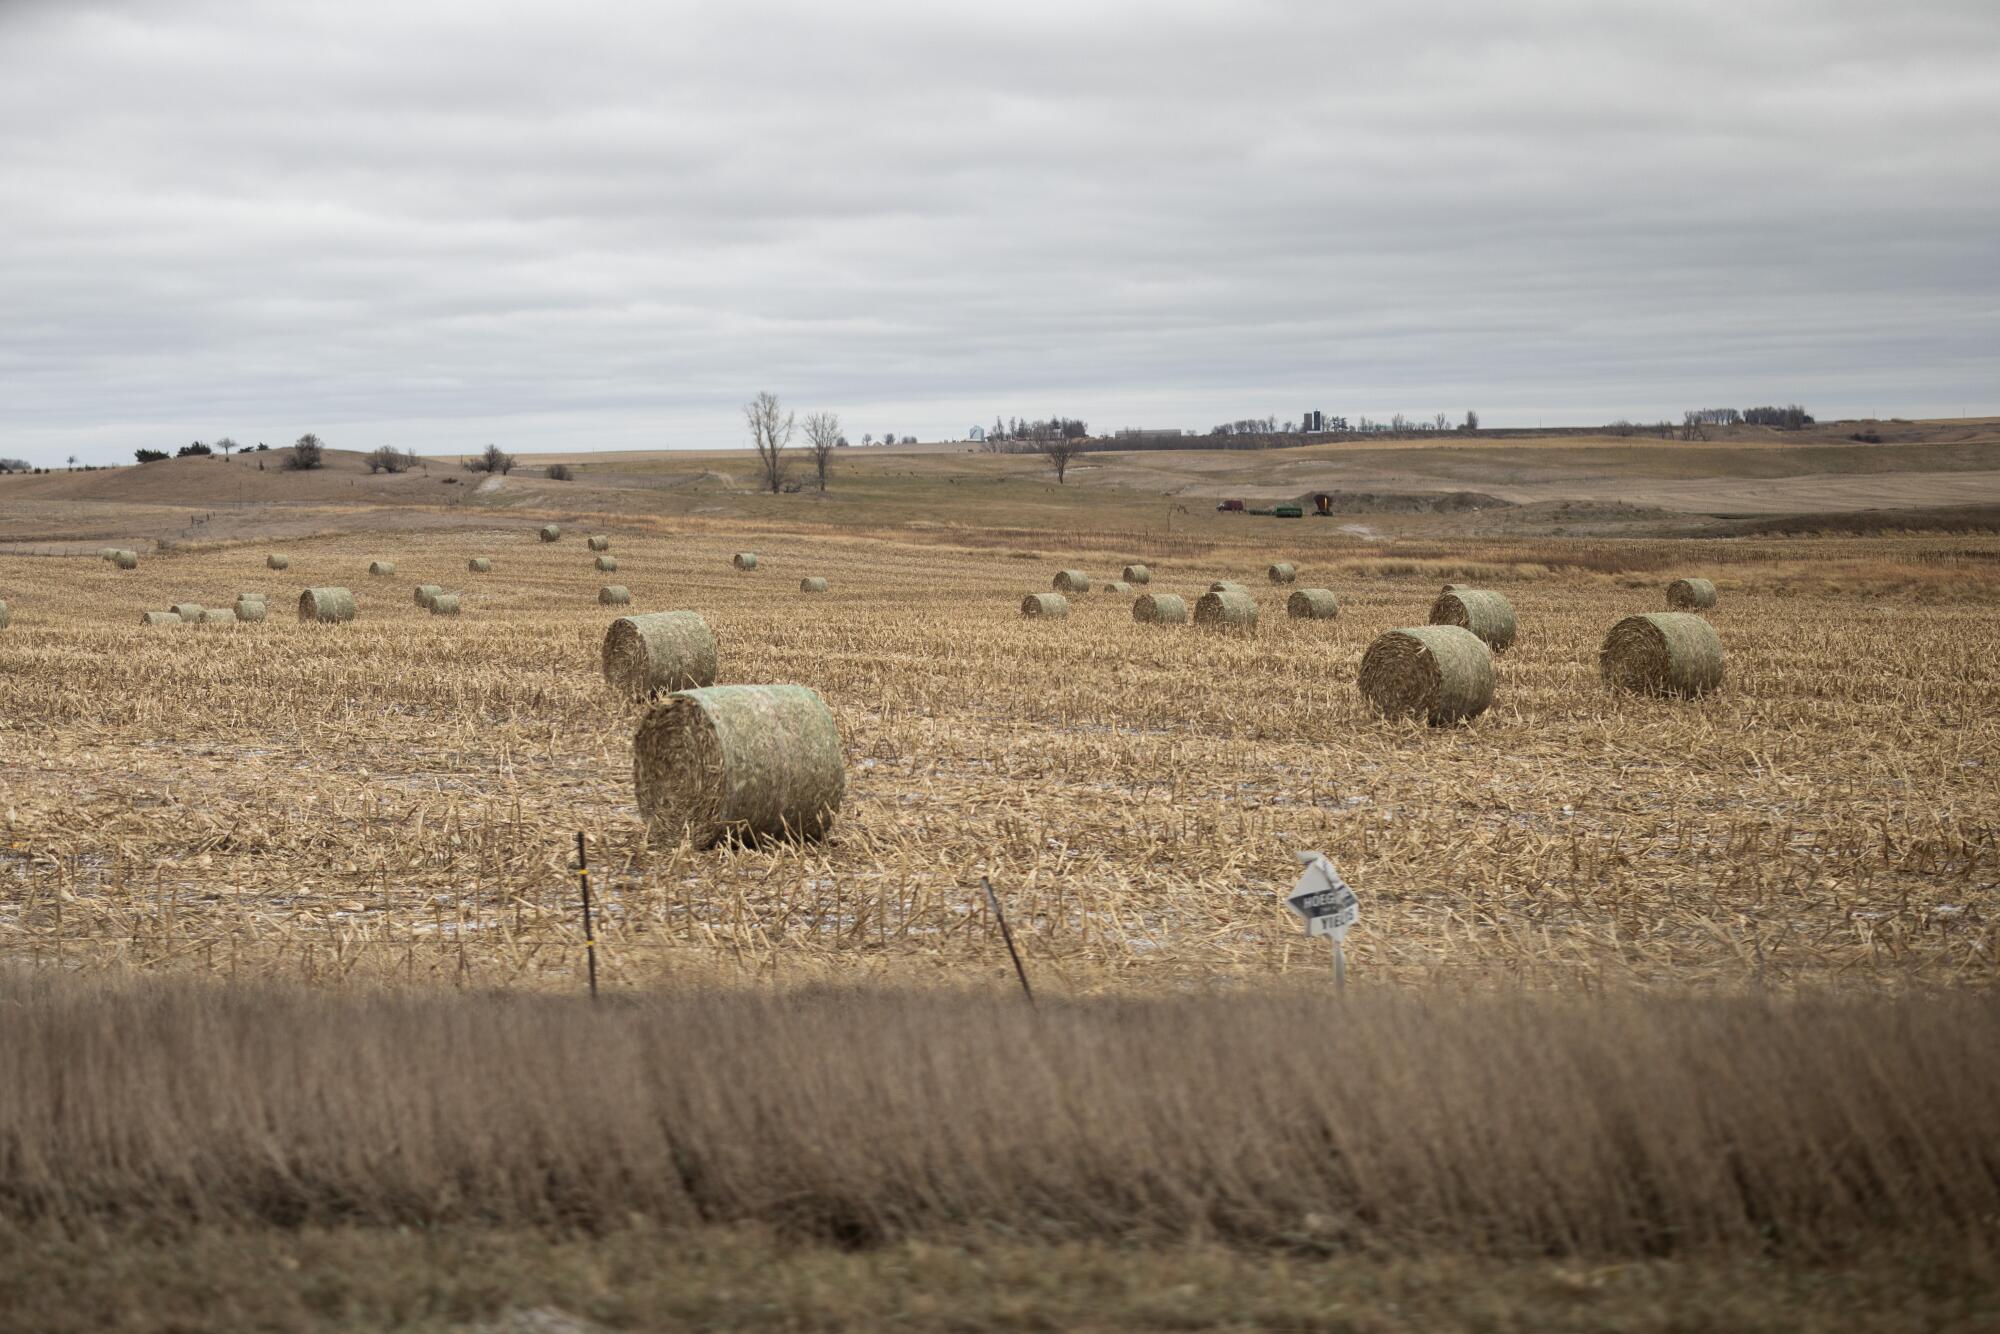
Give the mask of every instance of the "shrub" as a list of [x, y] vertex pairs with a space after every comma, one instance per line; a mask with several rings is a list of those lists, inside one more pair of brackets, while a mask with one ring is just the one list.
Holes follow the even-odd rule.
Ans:
[[573, 479], [573, 474], [571, 469], [568, 465], [559, 463], [550, 465], [545, 470], [545, 476], [552, 480], [568, 481]]
[[214, 452], [211, 447], [201, 442], [197, 441], [182, 447], [176, 451], [176, 457], [203, 456], [211, 456]]
[[393, 474], [399, 474], [410, 470], [418, 461], [413, 451], [401, 450], [388, 446], [381, 446], [365, 456], [364, 461], [370, 473], [387, 472]]
[[324, 446], [319, 437], [309, 432], [298, 439], [294, 444], [292, 456], [287, 463], [288, 468], [294, 470], [308, 470], [322, 467]]
[[168, 459], [168, 455], [165, 451], [143, 448], [135, 450], [135, 458], [138, 463], [143, 464]]
[[479, 456], [466, 461], [465, 467], [468, 472], [482, 472], [504, 475], [510, 473], [515, 463], [514, 456], [499, 449], [497, 445], [489, 444]]

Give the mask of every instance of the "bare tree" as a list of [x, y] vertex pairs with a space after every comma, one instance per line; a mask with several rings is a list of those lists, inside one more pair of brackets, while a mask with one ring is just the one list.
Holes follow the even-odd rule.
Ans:
[[765, 390], [743, 408], [768, 488], [775, 495], [782, 490], [786, 468], [783, 456], [794, 430], [794, 415], [782, 409], [777, 398]]
[[822, 493], [826, 492], [828, 471], [834, 450], [843, 442], [839, 420], [835, 413], [816, 412], [808, 415], [803, 424], [816, 473], [819, 489]]
[[214, 447], [222, 452], [227, 459], [239, 446], [232, 438], [225, 436], [216, 441]]
[[1040, 441], [1039, 449], [1055, 470], [1059, 484], [1064, 483], [1067, 468], [1080, 451], [1081, 441], [1067, 437], [1057, 436]]
[[1462, 429], [1469, 431], [1477, 431], [1479, 427], [1479, 417], [1476, 411], [1468, 410], [1466, 414], [1465, 421]]
[[292, 470], [308, 470], [320, 468], [323, 463], [324, 443], [316, 434], [308, 432], [295, 442], [291, 458], [287, 462], [287, 467]]
[[495, 444], [490, 443], [481, 454], [462, 463], [466, 471], [505, 475], [510, 473], [515, 464], [514, 456], [502, 450]]

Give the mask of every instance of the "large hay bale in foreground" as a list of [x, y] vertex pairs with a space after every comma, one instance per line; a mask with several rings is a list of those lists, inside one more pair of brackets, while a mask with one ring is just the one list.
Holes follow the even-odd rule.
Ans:
[[545, 524], [538, 531], [538, 536], [541, 541], [547, 543], [553, 543], [560, 540], [561, 530], [557, 524]]
[[1136, 599], [1133, 605], [1133, 616], [1135, 621], [1146, 624], [1185, 624], [1189, 618], [1189, 610], [1185, 600], [1181, 596], [1170, 594], [1143, 594]]
[[1258, 613], [1257, 605], [1247, 592], [1234, 590], [1207, 592], [1197, 602], [1194, 609], [1194, 622], [1198, 626], [1210, 629], [1247, 631], [1256, 628]]
[[147, 611], [142, 614], [142, 625], [150, 626], [181, 625], [186, 623], [178, 615], [169, 611]]
[[1080, 570], [1061, 570], [1054, 577], [1052, 586], [1055, 591], [1063, 593], [1084, 593], [1090, 591], [1091, 581], [1087, 573]]
[[204, 610], [203, 605], [186, 602], [178, 602], [170, 605], [169, 610], [185, 622], [194, 623], [200, 621]]
[[267, 605], [264, 600], [239, 598], [234, 607], [236, 618], [244, 622], [264, 622], [267, 617]]
[[427, 605], [432, 615], [456, 616], [460, 614], [461, 600], [459, 594], [440, 592], [432, 597]]
[[1682, 578], [1669, 584], [1666, 591], [1669, 607], [1678, 610], [1692, 610], [1712, 608], [1716, 605], [1717, 597], [1713, 581], [1699, 578]]
[[809, 576], [802, 579], [800, 585], [800, 591], [806, 593], [823, 593], [828, 591], [828, 581], [823, 577]]
[[603, 554], [595, 558], [594, 565], [597, 572], [616, 572], [618, 568], [618, 561], [614, 558]]
[[738, 552], [732, 558], [732, 565], [739, 570], [753, 570], [757, 567], [758, 557], [754, 552]]
[[1495, 687], [1492, 652], [1486, 643], [1463, 627], [1436, 624], [1388, 631], [1376, 639], [1364, 654], [1357, 681], [1364, 696], [1385, 717], [1419, 719], [1435, 725], [1475, 718], [1491, 705]]
[[310, 587], [301, 593], [298, 604], [299, 621], [326, 624], [352, 622], [355, 618], [357, 610], [353, 594], [344, 587]]
[[266, 567], [272, 570], [286, 570], [289, 566], [289, 558], [282, 554], [273, 553], [266, 556]]
[[588, 549], [594, 552], [601, 552], [608, 551], [610, 544], [609, 537], [602, 535], [589, 535], [586, 540]]
[[445, 591], [442, 586], [430, 583], [423, 583], [415, 586], [414, 597], [415, 605], [427, 607], [432, 598]]
[[1716, 631], [1706, 619], [1689, 611], [1632, 615], [1618, 622], [1608, 634], [1600, 653], [1600, 670], [1607, 683], [1638, 692], [1694, 697], [1719, 687], [1724, 675], [1724, 652]]
[[368, 569], [369, 575], [380, 577], [393, 576], [397, 570], [393, 561], [383, 560], [375, 560], [370, 562]]
[[835, 720], [817, 693], [797, 684], [711, 687], [672, 693], [649, 711], [634, 736], [634, 771], [637, 802], [654, 840], [708, 847], [727, 838], [822, 837], [833, 822], [844, 793], [844, 756]]
[[136, 552], [128, 549], [123, 549], [116, 552], [112, 558], [115, 566], [122, 570], [135, 570], [138, 565], [138, 558]]
[[1069, 610], [1068, 600], [1062, 593], [1033, 593], [1024, 598], [1021, 607], [1022, 616], [1030, 618], [1065, 618]]
[[467, 567], [469, 572], [478, 573], [490, 573], [492, 569], [492, 563], [490, 559], [482, 557], [474, 557], [469, 560]]
[[628, 588], [622, 585], [605, 585], [600, 587], [598, 601], [600, 605], [628, 605], [631, 601], [631, 595]]
[[233, 624], [237, 622], [237, 617], [233, 609], [221, 608], [205, 608], [199, 618], [202, 624]]
[[1287, 614], [1294, 619], [1336, 619], [1339, 612], [1339, 605], [1335, 594], [1329, 590], [1320, 588], [1294, 590], [1287, 599]]
[[1497, 592], [1458, 587], [1440, 595], [1433, 604], [1430, 615], [1430, 624], [1461, 627], [1468, 630], [1494, 650], [1504, 650], [1514, 643], [1517, 630], [1516, 617], [1509, 601]]
[[601, 649], [601, 669], [605, 680], [615, 691], [629, 698], [646, 698], [662, 693], [713, 685], [718, 669], [718, 645], [713, 633], [699, 614], [691, 611], [669, 611], [622, 617], [611, 622]]
[[1267, 576], [1273, 584], [1288, 584], [1296, 581], [1296, 569], [1291, 563], [1279, 562], [1270, 565], [1267, 569]]
[[1216, 593], [1229, 592], [1237, 592], [1249, 595], [1249, 589], [1247, 585], [1233, 581], [1216, 581], [1211, 583], [1207, 591]]
[[1145, 564], [1132, 564], [1124, 567], [1122, 571], [1122, 578], [1129, 583], [1142, 586], [1149, 584], [1151, 579], [1150, 569]]

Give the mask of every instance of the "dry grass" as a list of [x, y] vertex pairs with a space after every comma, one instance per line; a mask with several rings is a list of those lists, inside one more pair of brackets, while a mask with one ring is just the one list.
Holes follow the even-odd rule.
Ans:
[[[1005, 980], [1007, 963], [977, 883], [991, 874], [1044, 989], [1057, 992], [1299, 975], [1317, 983], [1325, 959], [1278, 904], [1295, 848], [1324, 848], [1364, 897], [1349, 956], [1355, 982], [1500, 979], [1566, 989], [1620, 983], [1993, 983], [1997, 970], [2000, 667], [1990, 650], [2000, 542], [1982, 537], [1727, 543], [1490, 543], [1460, 551], [1345, 543], [1307, 561], [1343, 604], [1338, 621], [1293, 621], [1264, 579], [1266, 531], [1237, 548], [1135, 535], [1037, 534], [1017, 561], [990, 536], [801, 536], [693, 523], [618, 531], [638, 608], [700, 610], [725, 646], [720, 681], [808, 684], [836, 713], [851, 779], [839, 826], [825, 846], [697, 851], [649, 845], [632, 798], [631, 740], [639, 714], [607, 693], [593, 666], [610, 613], [593, 605], [596, 576], [517, 517], [504, 528], [296, 540], [285, 582], [262, 570], [269, 542], [153, 554], [133, 573], [90, 559], [0, 557], [0, 593], [14, 610], [0, 669], [0, 952], [50, 963], [309, 979], [578, 987], [583, 964], [568, 863], [575, 829], [589, 833], [603, 907], [601, 965], [614, 990], [672, 978]], [[1447, 578], [1503, 590], [1523, 623], [1489, 713], [1443, 732], [1377, 720], [1354, 686], [1361, 651], [1382, 630], [1416, 622]], [[1700, 702], [1635, 699], [1597, 679], [1604, 627], [1658, 603], [1660, 569], [1709, 570], [1725, 591], [1714, 619], [1731, 661], [1725, 688]], [[342, 582], [388, 542], [406, 578], [456, 584], [470, 551], [501, 558], [464, 596], [465, 617], [435, 620], [385, 581], [364, 581], [355, 623], [313, 627], [284, 616], [211, 637], [146, 632], [138, 612], [187, 596], [222, 605], [254, 579], [281, 601], [307, 585]], [[1252, 639], [1136, 624], [1120, 599], [1082, 599], [1062, 626], [1022, 620], [1018, 599], [1059, 567], [1054, 553], [1107, 572], [1144, 555], [1160, 592], [1192, 593], [1223, 576], [1250, 585], [1265, 615]], [[754, 540], [773, 578], [744, 578], [727, 559]], [[801, 601], [799, 574], [839, 569], [835, 591]]]
[[1990, 1254], [2000, 1221], [2000, 1002], [1993, 994], [1711, 999], [1273, 995], [1027, 1005], [995, 993], [697, 992], [595, 1007], [583, 999], [85, 982], [45, 974], [0, 976], [1, 1220], [74, 1226], [108, 1220], [274, 1225], [765, 1226], [806, 1241], [847, 1245], [992, 1234], [1045, 1241], [1207, 1242], [1327, 1251], [1421, 1246], [1492, 1257], [1706, 1255], [1836, 1260], [1887, 1242]]

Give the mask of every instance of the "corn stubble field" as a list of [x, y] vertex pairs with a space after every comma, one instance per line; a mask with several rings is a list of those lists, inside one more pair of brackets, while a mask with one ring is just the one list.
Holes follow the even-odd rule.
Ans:
[[[525, 522], [487, 532], [349, 535], [282, 544], [291, 568], [270, 572], [257, 544], [148, 556], [129, 573], [97, 560], [0, 558], [13, 625], [0, 634], [0, 946], [11, 959], [252, 978], [576, 989], [583, 978], [572, 847], [580, 829], [592, 848], [606, 985], [829, 978], [1000, 984], [1010, 976], [978, 879], [990, 875], [1041, 985], [1067, 993], [1324, 975], [1328, 958], [1281, 907], [1298, 849], [1324, 849], [1363, 896], [1363, 922], [1347, 943], [1356, 985], [1421, 981], [1573, 988], [1643, 984], [1985, 984], [1995, 980], [2000, 661], [1992, 652], [1998, 542], [1967, 537], [1486, 549], [1477, 560], [1393, 557], [1359, 544], [1301, 564], [1299, 583], [1339, 594], [1337, 620], [1290, 621], [1263, 564], [1292, 552], [1191, 543], [981, 548], [838, 537], [613, 531], [633, 610], [696, 609], [721, 640], [720, 682], [800, 682], [832, 707], [847, 751], [848, 795], [827, 843], [703, 849], [650, 845], [632, 795], [631, 740], [642, 706], [615, 698], [597, 673], [607, 609], [580, 529], [549, 545]], [[1376, 718], [1354, 685], [1360, 654], [1382, 630], [1424, 622], [1441, 578], [1504, 591], [1521, 619], [1489, 712], [1469, 725], [1434, 728]], [[1600, 682], [1596, 650], [1620, 616], [1665, 608], [1663, 585], [1677, 573], [1715, 574], [1727, 674], [1720, 692], [1695, 702], [1620, 694]], [[1253, 634], [1135, 624], [1128, 596], [1073, 593], [1067, 620], [1024, 621], [1018, 600], [1070, 565], [1110, 578], [1127, 559], [1153, 567], [1152, 591], [1198, 592], [1217, 577], [1248, 583], [1262, 613]], [[187, 599], [221, 607], [247, 589], [270, 596], [265, 624], [142, 627], [140, 612]], [[361, 608], [351, 625], [299, 624], [297, 591], [321, 584], [352, 588]], [[411, 596], [426, 581], [463, 594], [460, 616], [432, 617]], [[1844, 587], [1796, 577], [1816, 565], [1846, 571]], [[749, 544], [761, 555], [753, 572], [729, 564]]]

